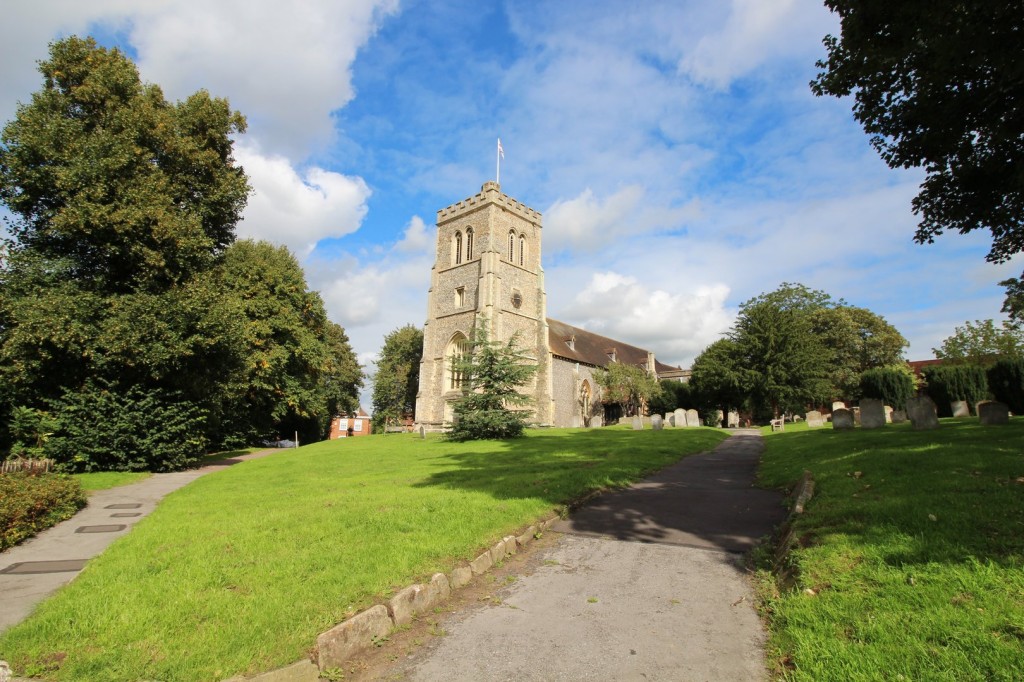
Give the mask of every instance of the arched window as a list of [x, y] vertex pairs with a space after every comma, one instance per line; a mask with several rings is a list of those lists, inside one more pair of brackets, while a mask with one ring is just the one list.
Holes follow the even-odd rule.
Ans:
[[509, 232], [508, 247], [508, 259], [510, 263], [514, 263], [514, 256], [515, 234], [514, 230]]
[[454, 264], [460, 264], [462, 261], [462, 236], [461, 232], [456, 232], [453, 239], [454, 257]]
[[474, 232], [472, 228], [468, 228], [466, 234], [466, 243], [465, 254], [467, 262], [473, 259], [473, 246]]
[[470, 343], [466, 336], [460, 333], [456, 333], [449, 342], [445, 355], [447, 363], [446, 372], [448, 376], [449, 390], [456, 390], [461, 389], [465, 380], [465, 373], [459, 370], [458, 363], [469, 353], [470, 347]]
[[519, 240], [519, 265], [524, 267], [525, 261], [526, 241], [524, 235], [520, 235]]

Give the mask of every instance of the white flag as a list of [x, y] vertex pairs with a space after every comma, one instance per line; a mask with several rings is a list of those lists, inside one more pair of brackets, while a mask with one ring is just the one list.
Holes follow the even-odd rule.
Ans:
[[503, 160], [504, 156], [503, 148], [501, 143], [500, 138], [498, 138], [497, 143], [497, 152]]

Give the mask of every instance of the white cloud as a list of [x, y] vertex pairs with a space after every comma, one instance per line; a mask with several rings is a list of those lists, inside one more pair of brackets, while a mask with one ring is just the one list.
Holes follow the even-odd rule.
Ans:
[[370, 190], [361, 178], [347, 176], [312, 166], [299, 174], [285, 157], [279, 156], [266, 156], [247, 144], [236, 144], [235, 156], [248, 175], [254, 190], [238, 229], [239, 235], [284, 244], [301, 257], [309, 254], [319, 240], [329, 237], [341, 237], [358, 229], [367, 212], [366, 202], [370, 195]]
[[402, 238], [395, 246], [396, 250], [403, 253], [426, 254], [433, 254], [436, 238], [436, 232], [434, 228], [428, 229], [422, 219], [418, 216], [413, 216], [407, 226]]
[[689, 74], [695, 81], [718, 88], [725, 88], [734, 80], [777, 58], [796, 52], [806, 54], [808, 44], [799, 38], [809, 34], [825, 35], [835, 21], [817, 0], [732, 0], [730, 12], [721, 31], [704, 34], [678, 64], [680, 72]]
[[575, 250], [592, 251], [626, 237], [638, 237], [651, 232], [677, 227], [686, 220], [698, 214], [697, 204], [693, 204], [680, 208], [674, 208], [656, 200], [649, 200], [643, 186], [629, 185], [602, 199], [597, 197], [589, 187], [572, 199], [556, 201], [545, 213], [545, 251], [550, 254], [569, 247]]
[[331, 112], [347, 104], [354, 96], [351, 69], [358, 50], [372, 37], [383, 17], [397, 11], [397, 0], [308, 0], [296, 3], [284, 3], [273, 0], [179, 0], [154, 7], [143, 5], [131, 19], [130, 41], [138, 50], [140, 70], [146, 79], [160, 84], [171, 97], [182, 98], [202, 86], [216, 96], [228, 96], [233, 107], [249, 117], [251, 130], [268, 149], [300, 160], [317, 145], [330, 142], [335, 137]]
[[613, 272], [594, 273], [589, 282], [576, 296], [572, 302], [558, 311], [570, 320], [589, 330], [635, 345], [653, 350], [662, 362], [688, 366], [696, 355], [728, 329], [735, 319], [735, 311], [726, 306], [730, 288], [723, 284], [702, 285], [692, 288], [683, 286], [672, 292], [643, 283], [635, 277]]

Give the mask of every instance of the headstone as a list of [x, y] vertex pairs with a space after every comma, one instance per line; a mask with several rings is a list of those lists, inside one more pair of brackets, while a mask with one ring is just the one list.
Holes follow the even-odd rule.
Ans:
[[834, 430], [846, 430], [853, 429], [855, 425], [852, 411], [844, 408], [839, 408], [832, 411], [832, 424]]
[[719, 409], [714, 411], [714, 422], [713, 426], [720, 429], [723, 425], [724, 414], [722, 410]]
[[907, 413], [912, 426], [916, 430], [922, 430], [939, 428], [939, 423], [935, 404], [930, 397], [926, 396], [912, 398], [907, 401]]
[[426, 434], [425, 428], [422, 424], [419, 428], [419, 435], [421, 439], [425, 439], [425, 432]]
[[582, 423], [582, 418], [578, 415], [573, 415], [571, 422], [571, 428], [579, 428]]
[[861, 426], [861, 416], [859, 407], [853, 407], [849, 408], [853, 415], [854, 421], [855, 426]]
[[893, 421], [892, 414], [893, 416], [893, 407], [886, 405], [884, 407], [886, 422], [891, 424]]
[[897, 424], [901, 424], [907, 422], [907, 414], [905, 410], [893, 410], [891, 417], [892, 423]]
[[632, 430], [643, 430], [643, 420], [638, 416], [632, 417]]
[[663, 429], [663, 419], [661, 415], [652, 415], [652, 429], [656, 431]]
[[673, 415], [675, 419], [675, 426], [681, 428], [687, 426], [686, 419], [686, 415], [685, 410], [681, 408], [677, 408], [674, 412]]
[[667, 415], [666, 422], [667, 420], [669, 426], [675, 427], [676, 426], [675, 415], [674, 413], [668, 413]]
[[959, 401], [952, 401], [950, 405], [953, 418], [954, 417], [970, 417], [970, 411], [967, 401], [957, 400]]
[[818, 428], [823, 426], [824, 421], [820, 411], [815, 410], [806, 413], [806, 421], [809, 428]]
[[845, 402], [837, 401], [832, 403], [832, 408], [833, 412], [838, 409], [846, 409], [846, 405]]
[[982, 425], [995, 425], [1008, 424], [1009, 420], [1009, 409], [1007, 405], [1001, 402], [995, 401], [983, 401], [977, 405], [979, 420]]
[[698, 413], [696, 409], [691, 409], [686, 411], [686, 427], [697, 427], [701, 426]]
[[861, 426], [866, 429], [882, 428], [886, 423], [885, 407], [882, 401], [877, 399], [864, 398], [860, 400], [860, 411]]
[[739, 428], [739, 415], [737, 411], [730, 411], [728, 414], [727, 424], [728, 428]]

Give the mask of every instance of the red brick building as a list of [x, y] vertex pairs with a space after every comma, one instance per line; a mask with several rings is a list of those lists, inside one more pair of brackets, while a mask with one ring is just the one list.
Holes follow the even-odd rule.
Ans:
[[345, 415], [337, 416], [332, 420], [330, 434], [329, 438], [333, 440], [339, 438], [371, 435], [372, 430], [370, 417], [360, 407], [355, 415]]

